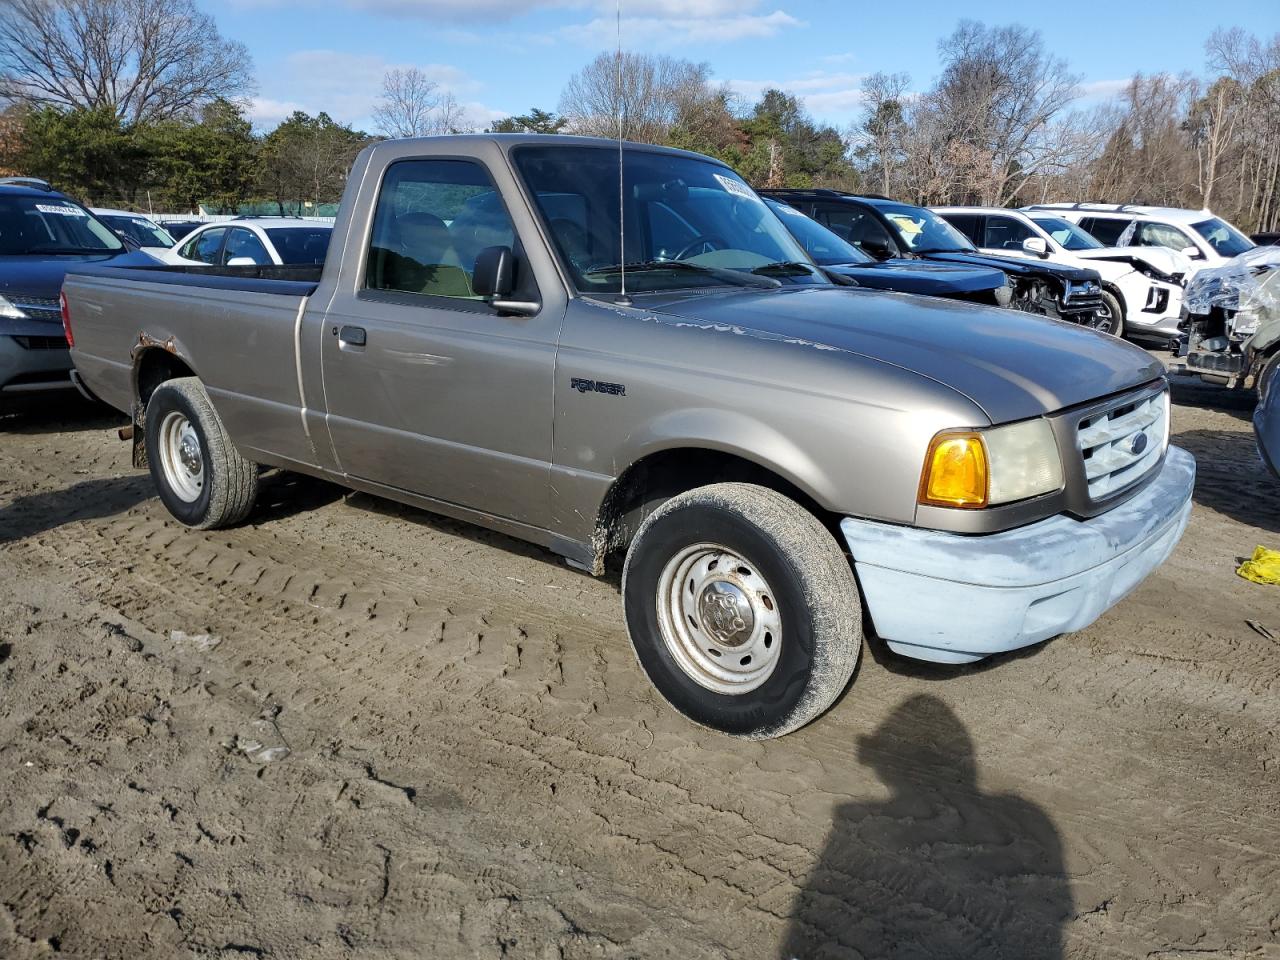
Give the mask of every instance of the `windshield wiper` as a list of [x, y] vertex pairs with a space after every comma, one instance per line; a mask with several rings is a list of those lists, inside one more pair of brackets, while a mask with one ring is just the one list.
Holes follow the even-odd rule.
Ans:
[[586, 271], [587, 275], [593, 275], [605, 273], [620, 273], [624, 268], [627, 273], [657, 272], [663, 270], [681, 270], [713, 277], [734, 285], [767, 287], [771, 288], [781, 286], [780, 282], [771, 278], [758, 276], [727, 268], [717, 268], [680, 260], [650, 260], [620, 265], [614, 265], [599, 267]]
[[939, 253], [973, 253], [977, 250], [970, 250], [962, 248], [925, 248], [910, 251], [915, 255], [920, 256]]
[[771, 273], [783, 276], [798, 276], [807, 275], [812, 276], [816, 268], [812, 264], [796, 261], [776, 261], [759, 266], [749, 271], [755, 275], [763, 275]]

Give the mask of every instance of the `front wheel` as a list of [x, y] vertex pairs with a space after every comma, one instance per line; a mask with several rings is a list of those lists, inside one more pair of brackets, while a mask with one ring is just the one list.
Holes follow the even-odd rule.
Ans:
[[694, 722], [732, 735], [752, 739], [777, 737], [799, 728], [825, 711], [845, 688], [853, 674], [861, 649], [862, 609], [850, 563], [829, 531], [808, 510], [774, 490], [749, 484], [725, 483], [695, 489], [668, 500], [643, 523], [628, 551], [623, 574], [623, 596], [628, 632], [639, 662], [660, 694], [676, 709]]
[[145, 441], [150, 471], [162, 502], [174, 517], [191, 528], [210, 529], [237, 524], [249, 514], [256, 499], [259, 479], [257, 465], [243, 457], [232, 444], [200, 381], [192, 376], [165, 381], [152, 394], [146, 407]]
[[1098, 311], [1097, 318], [1094, 328], [1104, 333], [1120, 338], [1124, 337], [1125, 324], [1124, 313], [1118, 298], [1110, 292], [1105, 290], [1101, 293], [1103, 304], [1102, 308]]

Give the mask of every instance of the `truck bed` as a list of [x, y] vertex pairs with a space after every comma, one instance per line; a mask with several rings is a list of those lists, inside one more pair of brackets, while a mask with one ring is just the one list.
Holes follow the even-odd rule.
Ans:
[[310, 295], [319, 283], [323, 265], [215, 266], [157, 264], [153, 266], [115, 267], [104, 265], [77, 266], [67, 271], [70, 274], [237, 291], [305, 297]]

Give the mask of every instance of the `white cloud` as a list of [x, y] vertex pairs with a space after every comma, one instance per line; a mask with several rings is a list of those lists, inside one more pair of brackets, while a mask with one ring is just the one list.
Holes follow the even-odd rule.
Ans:
[[[666, 46], [719, 43], [771, 37], [785, 29], [805, 25], [801, 21], [780, 9], [768, 14], [737, 14], [721, 16], [622, 17], [622, 44], [627, 47], [657, 45]], [[612, 47], [616, 40], [617, 23], [613, 17], [599, 17], [585, 23], [570, 25], [560, 31], [561, 36], [573, 42], [600, 48]]]
[[746, 101], [756, 101], [766, 89], [779, 89], [796, 95], [803, 103], [806, 109], [822, 121], [838, 124], [847, 123], [863, 99], [861, 84], [865, 74], [844, 72], [832, 72], [816, 70], [799, 77], [768, 80], [731, 80], [728, 85]]
[[415, 66], [462, 102], [469, 123], [481, 126], [504, 114], [484, 106], [477, 98], [484, 86], [459, 68], [446, 64], [415, 64], [391, 63], [376, 55], [355, 54], [331, 50], [303, 50], [287, 55], [283, 61], [263, 71], [259, 78], [259, 87], [269, 88], [274, 96], [257, 98], [251, 103], [249, 115], [259, 128], [273, 126], [296, 110], [303, 110], [313, 115], [323, 111], [335, 120], [368, 130], [371, 126], [371, 115], [380, 97], [383, 77], [388, 70]]
[[1123, 92], [1131, 82], [1130, 78], [1114, 79], [1093, 81], [1085, 83], [1080, 86], [1081, 96], [1085, 99], [1106, 99]]
[[296, 111], [305, 109], [303, 104], [293, 101], [285, 101], [261, 97], [254, 97], [249, 102], [246, 112], [251, 122], [259, 128], [273, 127]]

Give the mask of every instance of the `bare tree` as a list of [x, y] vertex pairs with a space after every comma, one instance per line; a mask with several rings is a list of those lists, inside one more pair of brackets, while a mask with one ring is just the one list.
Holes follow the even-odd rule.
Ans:
[[568, 121], [568, 129], [575, 133], [599, 136], [617, 136], [620, 114], [623, 137], [642, 142], [663, 143], [682, 121], [705, 115], [723, 116], [728, 92], [711, 84], [709, 65], [664, 56], [624, 52], [620, 54], [602, 53], [569, 80], [560, 98], [559, 113]]
[[904, 99], [910, 80], [909, 74], [876, 72], [867, 78], [862, 85], [863, 104], [860, 118], [851, 132], [851, 140], [856, 151], [878, 172], [881, 192], [887, 195], [891, 193], [891, 181], [896, 168], [901, 164], [905, 145], [906, 121]]
[[917, 103], [916, 115], [932, 114], [929, 121], [938, 138], [929, 148], [933, 155], [956, 160], [945, 199], [1003, 205], [1012, 200], [1027, 182], [1048, 164], [1058, 163], [1063, 147], [1056, 120], [1078, 95], [1078, 78], [1069, 71], [1065, 62], [1046, 53], [1040, 33], [1019, 25], [992, 28], [966, 19], [939, 45], [944, 68], [936, 86]]
[[220, 37], [211, 17], [197, 9], [193, 0], [0, 0], [0, 96], [19, 102], [70, 109], [111, 109], [124, 122], [133, 123], [192, 115], [202, 105], [218, 98], [238, 101], [251, 92], [252, 64], [245, 45]]
[[372, 113], [375, 126], [381, 133], [394, 138], [429, 136], [453, 132], [459, 129], [464, 120], [463, 112], [452, 93], [443, 89], [421, 69], [414, 67], [405, 69], [393, 69], [384, 74], [381, 100]]

